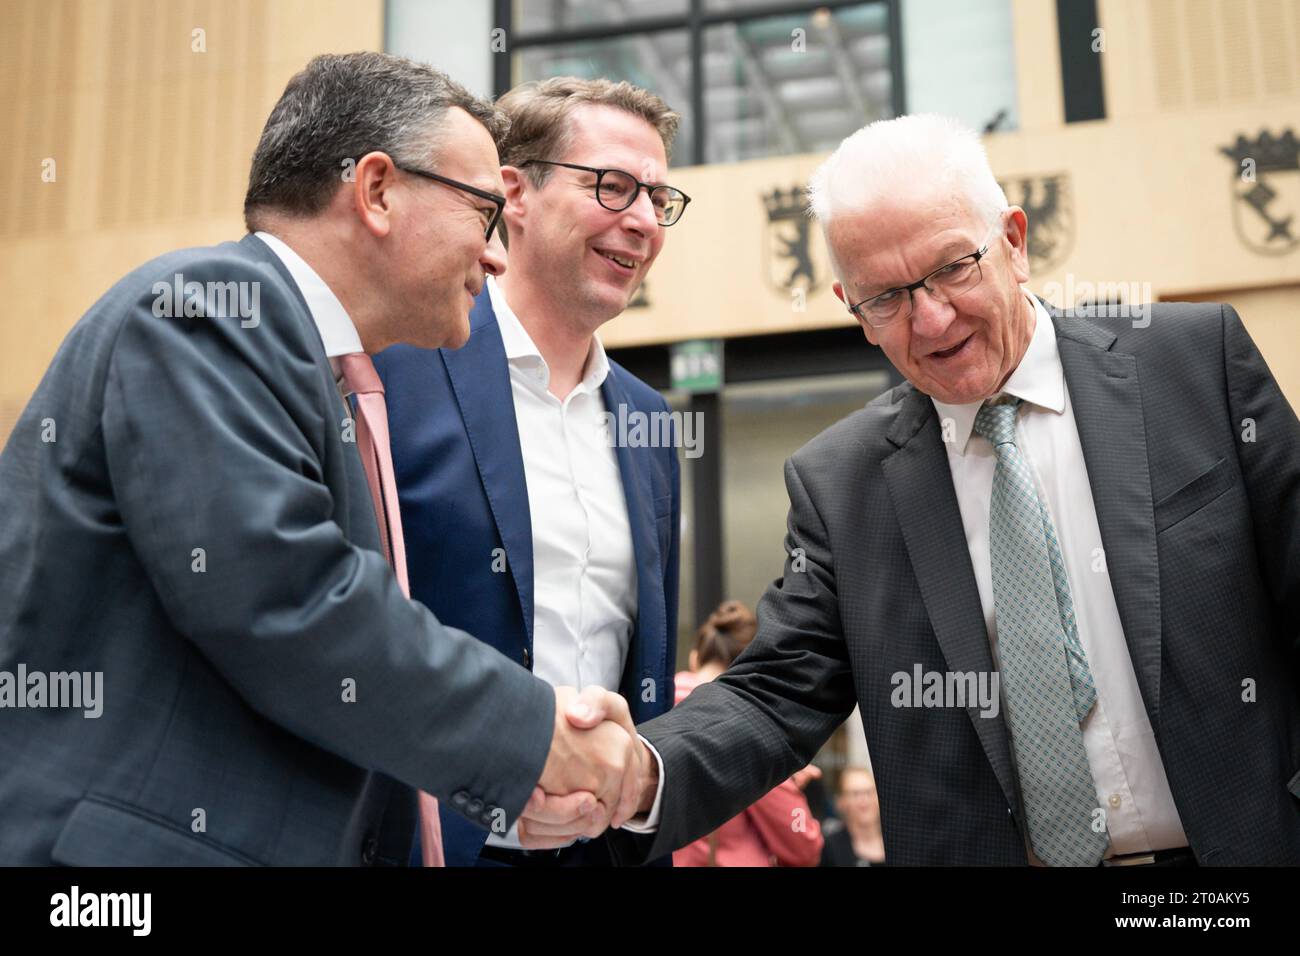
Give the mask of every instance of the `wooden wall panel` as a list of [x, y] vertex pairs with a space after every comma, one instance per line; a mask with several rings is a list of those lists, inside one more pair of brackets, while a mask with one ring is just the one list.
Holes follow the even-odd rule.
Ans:
[[[6, 307], [0, 318], [0, 443], [4, 439], [68, 329], [113, 282], [140, 262], [171, 248], [219, 242], [242, 235], [242, 204], [252, 152], [266, 117], [290, 76], [316, 54], [382, 48], [383, 0], [8, 0], [0, 40], [0, 85], [6, 104], [0, 115], [0, 161], [10, 177], [0, 195], [0, 295]], [[55, 181], [42, 181], [45, 159], [54, 159]], [[202, 30], [202, 52], [197, 51], [195, 30]]]

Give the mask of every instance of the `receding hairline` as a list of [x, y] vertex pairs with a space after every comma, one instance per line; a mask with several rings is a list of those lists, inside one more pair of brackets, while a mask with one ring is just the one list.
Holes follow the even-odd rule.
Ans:
[[[882, 199], [891, 203], [898, 202], [898, 196], [877, 197], [876, 201], [839, 210], [831, 220], [823, 225], [823, 236], [835, 275], [844, 285], [862, 289], [866, 297], [911, 283], [954, 260], [975, 251], [975, 245], [983, 240], [992, 225], [992, 221], [986, 221], [976, 203], [959, 189], [951, 189], [946, 198], [964, 218], [969, 217], [970, 227], [978, 232], [974, 237], [955, 236], [928, 252], [927, 256], [934, 260], [924, 271], [903, 281], [887, 281], [871, 282], [868, 277], [851, 275], [837, 259], [831, 239], [832, 230], [843, 227], [855, 217], [874, 215], [873, 211]], [[966, 224], [954, 222], [951, 228], [966, 228]], [[899, 203], [899, 209], [914, 208], [906, 203]], [[945, 188], [953, 184], [943, 183]], [[891, 212], [887, 207], [885, 216]]]
[[868, 209], [881, 199], [904, 190], [914, 193], [918, 189], [950, 188], [980, 220], [992, 221], [991, 214], [1009, 208], [1006, 198], [993, 173], [984, 146], [975, 130], [953, 118], [934, 114], [910, 114], [868, 124], [850, 135], [819, 165], [809, 181], [809, 213], [817, 219], [826, 240], [833, 273], [843, 282], [844, 275], [830, 242], [831, 225], [842, 216]]
[[383, 152], [396, 163], [436, 164], [450, 139], [444, 129], [448, 110], [456, 107], [483, 126], [493, 140], [500, 142], [510, 123], [504, 114], [431, 65], [388, 54], [362, 52], [349, 54], [323, 54], [313, 58], [289, 80], [267, 118], [254, 150], [244, 202], [245, 221], [254, 230], [271, 218], [310, 219], [334, 202], [346, 179], [338, 175], [337, 161], [356, 160], [369, 152]]

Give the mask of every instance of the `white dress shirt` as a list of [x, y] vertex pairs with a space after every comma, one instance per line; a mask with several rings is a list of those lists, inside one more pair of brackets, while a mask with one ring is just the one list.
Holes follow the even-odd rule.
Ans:
[[[1096, 684], [1097, 703], [1083, 723], [1083, 739], [1100, 807], [1105, 809], [1110, 841], [1106, 856], [1145, 852], [1188, 845], [1141, 697], [1108, 575], [1091, 487], [1050, 316], [1036, 299], [1026, 293], [1034, 308], [1035, 326], [1028, 350], [1000, 393], [1024, 399], [1016, 426], [1017, 444], [1030, 461], [1039, 493], [1057, 530], [1075, 611], [1080, 640]], [[999, 662], [989, 543], [989, 516], [996, 455], [991, 444], [972, 430], [981, 402], [953, 406], [934, 399], [995, 664]], [[663, 782], [662, 775], [653, 810], [643, 825], [626, 827], [641, 833], [656, 827]]]
[[259, 231], [253, 234], [265, 243], [286, 267], [303, 296], [318, 330], [337, 383], [340, 377], [337, 356], [363, 351], [358, 331], [340, 301], [316, 271], [282, 240], [264, 231]]
[[[637, 575], [626, 499], [616, 452], [607, 438], [601, 389], [610, 367], [599, 338], [594, 337], [581, 381], [563, 400], [548, 392], [550, 373], [546, 362], [491, 276], [486, 285], [505, 347], [526, 482], [532, 534], [534, 594], [533, 673], [551, 684], [582, 688], [594, 684], [616, 692], [620, 685], [637, 613]], [[520, 848], [515, 828], [504, 836], [489, 835], [489, 844]]]
[[[1108, 856], [1182, 847], [1187, 844], [1137, 682], [1107, 570], [1093, 495], [1050, 316], [1036, 299], [1029, 295], [1037, 321], [1026, 353], [1001, 392], [1024, 400], [1016, 424], [1016, 443], [1029, 460], [1039, 494], [1056, 528], [1075, 610], [1078, 632], [1097, 689], [1097, 704], [1082, 724], [1084, 745], [1110, 837]], [[989, 542], [989, 518], [996, 454], [991, 444], [972, 430], [981, 402], [952, 406], [935, 400], [946, 450], [995, 664], [999, 665]]]
[[[551, 684], [584, 687], [594, 684], [616, 691], [619, 687], [637, 610], [636, 568], [625, 497], [616, 453], [605, 435], [601, 386], [609, 372], [608, 358], [595, 336], [582, 381], [563, 402], [548, 392], [550, 369], [490, 276], [489, 292], [505, 346], [527, 485], [533, 543], [534, 583], [534, 673]], [[359, 334], [343, 306], [318, 273], [284, 242], [267, 232], [254, 233], [282, 260], [304, 297], [342, 392], [337, 356], [363, 351]], [[521, 848], [514, 827], [505, 836], [489, 835], [489, 844]]]

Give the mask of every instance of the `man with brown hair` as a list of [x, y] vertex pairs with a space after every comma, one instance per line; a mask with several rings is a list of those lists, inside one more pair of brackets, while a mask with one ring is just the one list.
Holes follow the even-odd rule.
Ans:
[[[598, 686], [624, 694], [637, 721], [664, 713], [672, 703], [678, 572], [679, 473], [667, 403], [654, 390], [608, 359], [595, 332], [629, 305], [689, 199], [663, 181], [679, 117], [658, 96], [625, 83], [562, 77], [514, 89], [497, 104], [511, 119], [511, 131], [501, 145], [509, 274], [488, 278], [473, 310], [469, 343], [459, 351], [396, 346], [375, 360], [385, 385], [412, 594], [450, 624], [465, 627], [552, 685]], [[548, 850], [524, 851], [515, 829], [477, 827], [460, 815], [443, 812], [443, 837], [448, 865], [610, 865], [605, 839], [584, 842], [567, 835]], [[626, 822], [608, 802], [583, 793], [571, 799], [589, 804], [589, 837]], [[645, 429], [610, 429], [610, 421], [649, 424]], [[670, 441], [637, 442], [637, 436], [666, 434]]]

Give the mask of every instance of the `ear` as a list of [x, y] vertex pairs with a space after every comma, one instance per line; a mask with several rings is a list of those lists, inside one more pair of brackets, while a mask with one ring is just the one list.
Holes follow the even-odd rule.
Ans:
[[1027, 249], [1027, 216], [1020, 206], [1012, 206], [1005, 214], [1005, 230], [1004, 237], [1010, 246], [1010, 260], [1017, 283], [1023, 284], [1029, 281], [1029, 265]]
[[689, 654], [688, 662], [688, 666], [691, 671], [696, 671], [700, 668], [698, 663], [699, 659], [698, 651], [692, 649]]
[[396, 197], [395, 187], [398, 171], [392, 160], [386, 153], [375, 151], [364, 155], [357, 164], [354, 171], [354, 181], [351, 185], [353, 207], [363, 227], [376, 237], [386, 237], [391, 229]]
[[511, 230], [518, 230], [528, 207], [529, 190], [532, 184], [518, 167], [506, 165], [500, 168], [506, 200], [503, 216]]
[[[874, 329], [856, 315], [853, 316], [862, 329], [867, 340], [874, 345], [878, 344], [876, 340], [873, 336]], [[836, 279], [832, 285], [832, 290], [836, 297], [847, 307], [849, 303], [844, 289], [840, 280]]]

